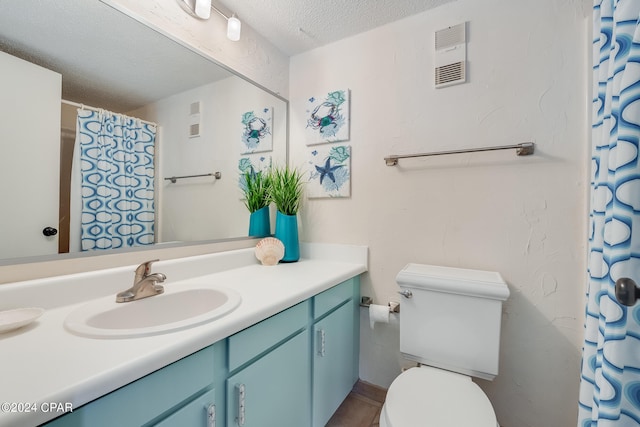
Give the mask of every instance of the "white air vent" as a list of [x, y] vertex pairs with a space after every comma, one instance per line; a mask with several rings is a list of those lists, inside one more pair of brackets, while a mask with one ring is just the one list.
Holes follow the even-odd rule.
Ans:
[[200, 101], [190, 103], [190, 108], [189, 131], [189, 138], [200, 137]]
[[190, 124], [189, 131], [189, 137], [196, 137], [200, 136], [200, 124], [198, 123], [192, 123], [194, 124]]
[[435, 81], [436, 87], [442, 87], [453, 84], [465, 82], [465, 61], [455, 63], [435, 68]]
[[198, 101], [190, 104], [190, 115], [200, 114], [200, 102]]
[[435, 36], [435, 87], [440, 88], [462, 83], [466, 83], [466, 23], [462, 23], [442, 30], [436, 31]]

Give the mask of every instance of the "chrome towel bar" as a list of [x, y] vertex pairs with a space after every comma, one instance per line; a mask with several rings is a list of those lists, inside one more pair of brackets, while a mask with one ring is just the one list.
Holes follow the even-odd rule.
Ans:
[[221, 179], [221, 173], [219, 172], [214, 172], [216, 173], [200, 174], [196, 175], [180, 176], [165, 177], [164, 180], [168, 180], [172, 183], [176, 183], [178, 179], [192, 178], [201, 177], [214, 176], [216, 180], [217, 179]]
[[534, 142], [525, 142], [518, 144], [503, 146], [486, 147], [467, 149], [455, 150], [415, 154], [397, 155], [390, 155], [384, 158], [387, 166], [393, 166], [397, 165], [399, 159], [430, 156], [455, 154], [501, 150], [510, 149], [515, 149], [518, 156], [530, 155], [534, 153]]

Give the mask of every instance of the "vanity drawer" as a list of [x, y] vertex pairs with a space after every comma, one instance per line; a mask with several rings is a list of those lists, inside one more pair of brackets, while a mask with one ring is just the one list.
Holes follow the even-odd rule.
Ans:
[[307, 300], [268, 318], [242, 331], [235, 334], [228, 338], [229, 367], [229, 371], [233, 371], [239, 367], [265, 351], [273, 347], [302, 329], [306, 327], [309, 317], [309, 301]]
[[313, 299], [313, 315], [315, 321], [333, 309], [354, 296], [354, 279], [350, 279], [325, 291], [317, 295]]

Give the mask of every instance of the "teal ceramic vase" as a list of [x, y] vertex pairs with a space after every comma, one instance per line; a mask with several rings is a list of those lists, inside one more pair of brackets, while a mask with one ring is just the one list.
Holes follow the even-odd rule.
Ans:
[[297, 216], [295, 215], [285, 215], [278, 211], [276, 215], [275, 234], [276, 238], [283, 242], [285, 250], [285, 252], [281, 262], [295, 262], [299, 260], [300, 256], [298, 233]]
[[251, 237], [265, 237], [270, 236], [270, 219], [269, 206], [266, 206], [250, 214], [249, 229], [248, 235]]

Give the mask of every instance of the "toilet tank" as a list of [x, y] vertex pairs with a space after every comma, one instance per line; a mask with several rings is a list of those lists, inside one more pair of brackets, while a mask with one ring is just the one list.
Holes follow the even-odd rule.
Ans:
[[502, 302], [509, 297], [509, 289], [499, 273], [494, 272], [418, 264], [409, 264], [397, 274], [396, 280], [402, 291], [410, 291], [411, 297], [402, 298], [400, 314], [400, 352], [408, 359], [427, 365], [485, 379], [492, 380], [498, 373]]

